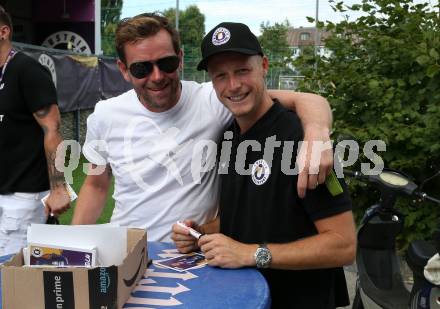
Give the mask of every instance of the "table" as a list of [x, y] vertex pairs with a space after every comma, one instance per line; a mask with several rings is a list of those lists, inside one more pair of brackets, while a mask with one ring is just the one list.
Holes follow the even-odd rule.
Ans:
[[[142, 279], [132, 292], [132, 296], [123, 307], [129, 309], [166, 308], [189, 308], [194, 309], [219, 308], [256, 308], [266, 309], [270, 308], [270, 296], [268, 286], [263, 276], [256, 269], [250, 268], [232, 270], [216, 268], [208, 266], [183, 272], [174, 271], [151, 264], [146, 271]], [[154, 260], [175, 257], [178, 253], [172, 243], [151, 242], [147, 244], [149, 258]], [[0, 263], [6, 261], [10, 256], [0, 257]]]

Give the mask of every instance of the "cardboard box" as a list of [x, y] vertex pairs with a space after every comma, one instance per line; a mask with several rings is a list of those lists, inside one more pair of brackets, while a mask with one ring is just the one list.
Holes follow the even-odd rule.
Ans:
[[146, 231], [141, 229], [128, 229], [127, 242], [128, 253], [122, 264], [108, 267], [82, 268], [61, 268], [45, 267], [39, 268], [23, 267], [23, 256], [21, 251], [1, 267], [2, 283], [2, 308], [7, 309], [92, 309], [107, 309], [122, 308], [130, 296], [131, 292], [146, 270], [148, 258], [146, 246]]

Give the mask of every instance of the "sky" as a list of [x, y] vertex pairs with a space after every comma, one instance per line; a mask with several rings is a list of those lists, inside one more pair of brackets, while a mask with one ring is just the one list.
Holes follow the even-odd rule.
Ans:
[[[255, 35], [260, 35], [260, 24], [267, 21], [272, 25], [276, 22], [280, 23], [287, 19], [293, 27], [297, 28], [302, 26], [305, 27], [315, 26], [307, 21], [306, 16], [315, 17], [316, 9], [316, 0], [213, 0], [179, 0], [179, 9], [183, 10], [190, 5], [197, 5], [200, 10], [205, 16], [205, 33], [221, 22], [227, 21], [240, 22], [247, 24]], [[130, 17], [143, 12], [162, 11], [171, 7], [176, 8], [176, 0], [124, 0], [123, 5], [121, 18], [126, 17]], [[344, 17], [342, 14], [333, 12], [327, 0], [319, 0], [319, 20], [341, 21]], [[348, 4], [361, 3], [361, 0], [345, 0], [344, 3]], [[350, 19], [355, 19], [360, 15], [350, 12]]]

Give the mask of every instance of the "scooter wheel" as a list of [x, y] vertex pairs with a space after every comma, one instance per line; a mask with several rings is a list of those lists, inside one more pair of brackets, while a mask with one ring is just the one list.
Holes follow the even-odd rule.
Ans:
[[364, 308], [360, 294], [360, 292], [358, 288], [356, 290], [355, 296], [353, 302], [352, 309], [364, 309]]

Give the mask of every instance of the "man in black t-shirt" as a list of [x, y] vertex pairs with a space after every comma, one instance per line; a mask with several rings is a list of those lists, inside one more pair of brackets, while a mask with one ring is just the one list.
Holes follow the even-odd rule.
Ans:
[[[348, 305], [348, 295], [342, 266], [353, 262], [355, 255], [355, 232], [350, 200], [343, 180], [336, 180], [342, 191], [334, 197], [324, 184], [307, 193], [305, 199], [300, 199], [296, 190], [297, 172], [290, 167], [303, 136], [301, 124], [296, 114], [283, 108], [276, 100], [272, 100], [267, 94], [264, 78], [268, 71], [268, 60], [263, 54], [257, 39], [246, 25], [235, 23], [221, 23], [206, 35], [202, 43], [202, 60], [198, 67], [208, 71], [218, 98], [235, 115], [235, 121], [224, 135], [223, 148], [220, 152], [219, 171], [222, 175], [222, 182], [219, 215], [216, 220], [198, 228], [204, 234], [197, 243], [211, 265], [226, 268], [257, 267], [267, 280], [271, 293], [273, 308], [311, 308], [322, 309]], [[173, 238], [179, 251], [185, 252], [192, 241], [185, 229], [175, 225], [173, 229]]]
[[12, 23], [9, 15], [0, 5], [0, 167], [0, 255], [17, 252], [26, 242], [26, 231], [29, 224], [34, 223], [43, 223], [45, 219], [44, 208], [40, 199], [51, 191], [46, 203], [46, 211], [56, 216], [67, 210], [70, 205], [70, 199], [65, 186], [64, 175], [55, 168], [55, 160], [57, 147], [62, 140], [60, 132], [60, 116], [56, 101], [56, 91], [49, 73], [39, 63], [23, 53], [14, 51], [11, 43], [12, 31]]

